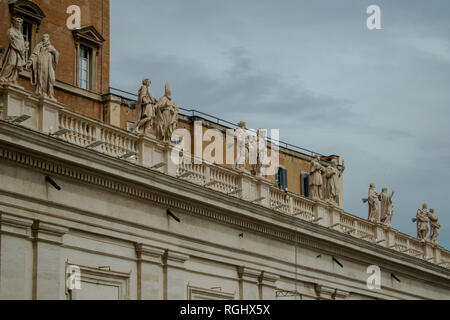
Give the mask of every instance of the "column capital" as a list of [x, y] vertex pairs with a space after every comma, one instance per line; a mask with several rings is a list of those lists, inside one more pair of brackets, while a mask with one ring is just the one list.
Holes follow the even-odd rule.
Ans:
[[164, 265], [175, 268], [184, 269], [184, 263], [188, 260], [189, 260], [190, 256], [182, 253], [169, 250], [166, 250], [163, 257], [163, 261]]
[[166, 249], [151, 246], [141, 243], [135, 243], [135, 248], [138, 260], [141, 261], [145, 262], [159, 265], [163, 265], [163, 257], [165, 253]]
[[238, 270], [238, 273], [239, 279], [247, 282], [258, 283], [259, 279], [261, 275], [261, 271], [243, 266], [239, 266], [237, 272]]
[[69, 232], [69, 229], [67, 228], [43, 222], [39, 220], [35, 220], [31, 227], [34, 239], [44, 242], [52, 243], [58, 245], [62, 245], [63, 241], [63, 236]]
[[30, 238], [32, 237], [31, 228], [33, 224], [33, 220], [31, 219], [19, 217], [0, 212], [0, 234], [7, 234], [16, 236], [21, 237]]
[[277, 282], [280, 278], [280, 276], [275, 274], [264, 271], [262, 271], [258, 279], [260, 284], [271, 287], [276, 287], [276, 280]]

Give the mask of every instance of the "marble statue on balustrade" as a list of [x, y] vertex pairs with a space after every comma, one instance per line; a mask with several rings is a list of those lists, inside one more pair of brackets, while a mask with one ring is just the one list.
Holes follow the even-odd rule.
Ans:
[[332, 159], [331, 163], [325, 170], [326, 186], [325, 190], [326, 192], [326, 200], [336, 205], [339, 203], [339, 196], [341, 192], [341, 188], [340, 185], [339, 180], [345, 170], [345, 165], [344, 160], [341, 168], [338, 167], [338, 162], [336, 159]]
[[37, 44], [33, 52], [28, 61], [27, 66], [31, 71], [31, 84], [35, 86], [35, 93], [37, 96], [47, 98], [52, 100], [56, 100], [54, 94], [54, 87], [56, 80], [55, 72], [59, 59], [59, 53], [50, 42], [50, 37], [48, 34], [44, 34], [41, 42]]
[[249, 136], [247, 131], [246, 128], [246, 121], [242, 121], [238, 123], [238, 127], [235, 131], [235, 135], [237, 140], [237, 155], [235, 161], [234, 168], [236, 169], [245, 170], [246, 160], [248, 158], [249, 152], [249, 148], [248, 144], [249, 140]]
[[151, 85], [151, 80], [147, 78], [142, 81], [142, 85], [138, 92], [138, 98], [136, 106], [137, 111], [138, 115], [137, 120], [135, 124], [135, 131], [138, 133], [147, 133], [149, 128], [153, 127], [154, 123], [155, 113], [155, 107], [157, 103], [156, 99], [149, 90], [149, 86]]
[[257, 164], [255, 168], [256, 170], [256, 175], [258, 176], [262, 176], [263, 174], [263, 168], [267, 168], [268, 167], [270, 162], [268, 158], [267, 147], [267, 130], [265, 129], [258, 129], [257, 132], [258, 139]]
[[178, 113], [179, 109], [175, 102], [172, 98], [171, 94], [171, 90], [167, 82], [165, 85], [165, 92], [164, 96], [159, 99], [156, 105], [155, 110], [155, 119], [156, 131], [159, 139], [160, 139], [165, 143], [170, 143], [172, 139], [172, 135], [176, 128], [178, 120]]
[[435, 215], [434, 210], [435, 209], [430, 209], [430, 211], [428, 215], [428, 217], [430, 225], [430, 233], [429, 240], [433, 243], [437, 243], [438, 238], [440, 231], [441, 225], [440, 225], [438, 217]]
[[258, 157], [258, 136], [249, 134], [248, 137], [248, 143], [247, 145], [249, 157], [249, 161], [251, 172], [254, 175], [258, 174], [257, 173], [258, 165], [259, 164]]
[[325, 167], [321, 165], [320, 161], [320, 156], [317, 155], [311, 162], [310, 177], [309, 183], [310, 197], [313, 199], [323, 199], [323, 175], [325, 171]]
[[1, 63], [0, 78], [0, 84], [7, 84], [14, 85], [18, 86], [18, 80], [19, 74], [23, 69], [26, 65], [26, 53], [29, 48], [29, 43], [25, 41], [24, 37], [21, 31], [21, 27], [23, 23], [22, 19], [18, 17], [14, 17], [12, 21], [12, 27], [7, 31], [8, 46], [4, 55]]
[[417, 224], [417, 229], [418, 239], [422, 241], [425, 241], [429, 230], [429, 218], [428, 205], [424, 203], [422, 209], [418, 209], [416, 216], [416, 219], [414, 219]]
[[391, 195], [388, 194], [388, 189], [383, 187], [382, 192], [379, 196], [379, 197], [381, 204], [381, 215], [380, 222], [385, 225], [387, 226], [391, 226], [391, 224], [393, 213], [393, 203], [392, 199], [396, 191], [392, 191]]
[[378, 223], [380, 216], [380, 203], [381, 195], [376, 192], [375, 184], [371, 183], [369, 187], [368, 195], [368, 199], [363, 199], [363, 202], [367, 202], [368, 204], [368, 220], [375, 223]]
[[255, 163], [250, 163], [251, 170], [251, 174], [259, 177], [263, 175], [263, 167], [266, 167], [268, 161], [266, 140], [267, 138], [267, 129], [258, 129], [256, 136], [248, 134], [248, 146], [249, 160]]

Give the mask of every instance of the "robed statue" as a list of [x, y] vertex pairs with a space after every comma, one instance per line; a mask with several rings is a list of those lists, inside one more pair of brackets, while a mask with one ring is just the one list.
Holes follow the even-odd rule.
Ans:
[[12, 27], [7, 31], [8, 46], [4, 55], [1, 63], [0, 78], [0, 84], [9, 84], [18, 85], [18, 81], [19, 73], [22, 71], [26, 64], [26, 53], [29, 48], [29, 43], [24, 40], [24, 37], [21, 31], [21, 27], [23, 23], [22, 19], [18, 17], [14, 17], [12, 21]]
[[325, 169], [326, 185], [325, 192], [326, 190], [326, 199], [334, 204], [339, 204], [339, 197], [341, 190], [339, 181], [345, 169], [344, 161], [341, 168], [338, 168], [338, 162], [336, 159], [332, 159], [331, 163], [332, 164]]
[[167, 82], [165, 85], [165, 92], [164, 96], [159, 99], [156, 106], [156, 114], [155, 118], [156, 124], [156, 131], [158, 136], [163, 142], [168, 143], [172, 141], [172, 135], [176, 128], [178, 120], [178, 108], [175, 101], [171, 98], [171, 90]]
[[381, 215], [380, 222], [385, 225], [387, 226], [391, 226], [391, 224], [393, 213], [393, 203], [392, 199], [395, 193], [395, 191], [393, 191], [390, 196], [387, 191], [388, 191], [387, 188], [383, 188], [379, 198], [380, 198], [381, 204]]
[[418, 209], [416, 216], [415, 222], [417, 223], [417, 229], [418, 239], [422, 241], [425, 241], [429, 230], [429, 220], [428, 205], [424, 203], [422, 209]]
[[151, 79], [145, 79], [142, 81], [142, 85], [138, 92], [138, 98], [136, 106], [138, 114], [137, 120], [135, 126], [135, 131], [139, 133], [146, 133], [148, 128], [153, 127], [154, 123], [153, 123], [155, 116], [155, 106], [157, 102], [156, 98], [152, 94], [149, 89], [149, 87], [151, 84]]
[[430, 233], [429, 240], [433, 243], [437, 243], [437, 241], [440, 231], [441, 225], [440, 225], [438, 217], [435, 215], [434, 210], [435, 209], [430, 209], [428, 216], [430, 224]]
[[311, 162], [310, 177], [309, 183], [310, 197], [313, 199], [323, 199], [323, 174], [325, 171], [325, 167], [321, 165], [320, 160], [320, 156], [317, 155]]
[[31, 66], [31, 84], [35, 86], [35, 94], [42, 97], [55, 100], [54, 93], [54, 87], [56, 80], [55, 73], [59, 58], [59, 53], [50, 42], [50, 37], [48, 34], [44, 34], [41, 42], [37, 44], [27, 64], [30, 69]]
[[367, 202], [368, 204], [368, 220], [375, 223], [378, 223], [380, 216], [380, 205], [379, 207], [381, 196], [376, 191], [375, 184], [371, 183], [369, 187], [368, 195], [368, 199], [363, 199], [363, 202]]

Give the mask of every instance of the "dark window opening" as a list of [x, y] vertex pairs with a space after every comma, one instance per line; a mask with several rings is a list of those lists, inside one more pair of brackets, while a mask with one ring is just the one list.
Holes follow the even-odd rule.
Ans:
[[283, 168], [278, 168], [276, 175], [276, 182], [277, 186], [287, 192], [288, 190], [288, 182], [287, 169]]
[[307, 197], [309, 197], [310, 192], [309, 189], [309, 174], [305, 173], [302, 173], [301, 178], [301, 192], [302, 196]]

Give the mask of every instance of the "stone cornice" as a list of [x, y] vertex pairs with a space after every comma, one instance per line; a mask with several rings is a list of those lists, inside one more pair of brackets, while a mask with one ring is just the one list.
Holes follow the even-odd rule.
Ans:
[[[160, 206], [181, 210], [185, 213], [201, 216], [221, 223], [234, 225], [238, 228], [260, 233], [283, 241], [287, 241], [335, 255], [357, 260], [361, 255], [374, 261], [381, 261], [395, 268], [402, 265], [406, 272], [419, 270], [448, 280], [449, 271], [442, 267], [329, 229], [321, 226], [303, 221], [294, 217], [217, 192], [199, 186], [137, 165], [73, 145], [54, 138], [1, 121], [0, 126], [0, 139], [10, 146], [0, 145], [0, 158], [18, 163], [49, 174], [63, 176], [137, 198], [150, 201]], [[181, 189], [193, 196], [189, 199], [180, 197], [176, 191]], [[53, 155], [56, 149], [59, 156]]]

